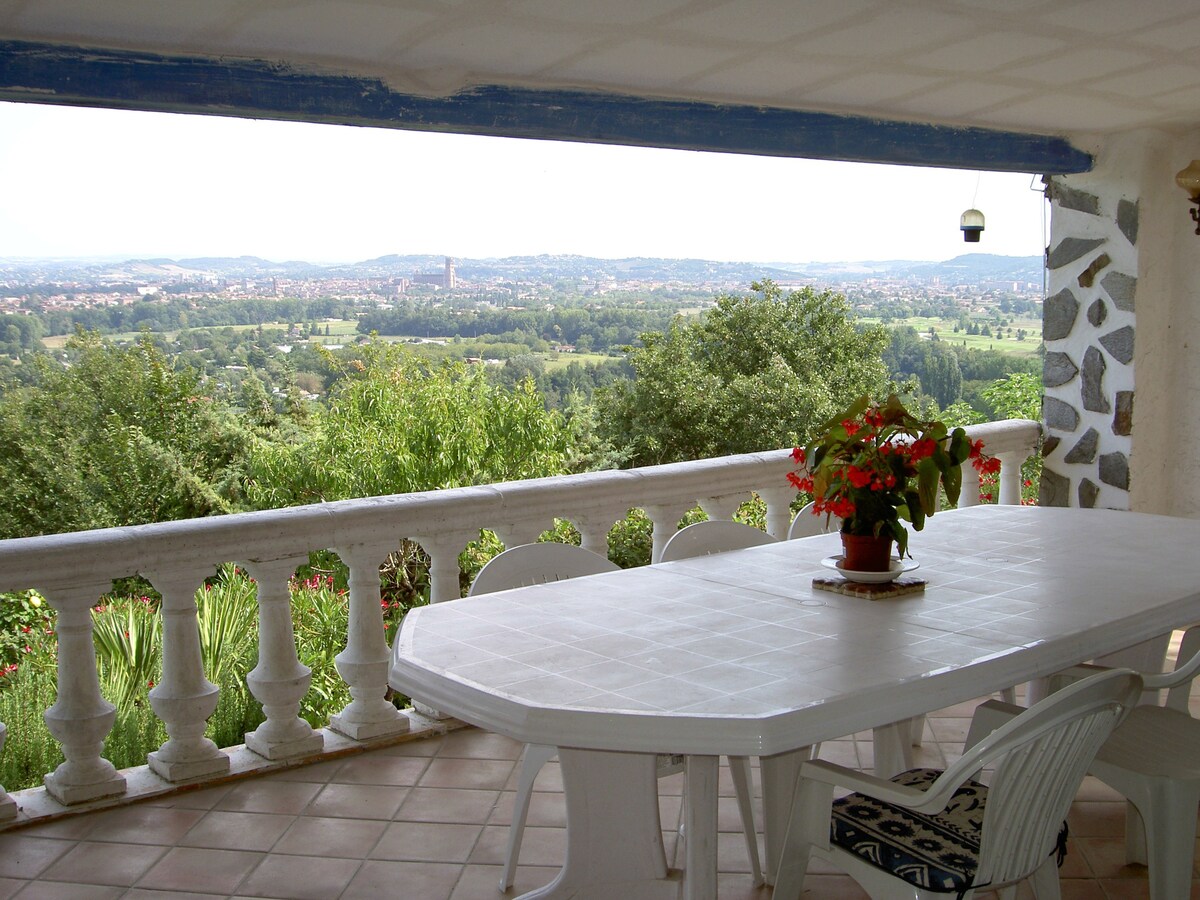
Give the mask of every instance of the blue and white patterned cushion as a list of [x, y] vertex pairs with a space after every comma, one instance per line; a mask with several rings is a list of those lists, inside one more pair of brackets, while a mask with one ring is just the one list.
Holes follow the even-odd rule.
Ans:
[[[967, 781], [955, 792], [946, 809], [937, 814], [917, 813], [855, 792], [834, 802], [830, 842], [875, 866], [889, 872], [920, 888], [934, 892], [961, 893], [971, 887], [978, 864], [981, 830], [988, 787], [975, 781]], [[891, 781], [924, 789], [941, 774], [941, 770], [923, 768], [904, 771]]]

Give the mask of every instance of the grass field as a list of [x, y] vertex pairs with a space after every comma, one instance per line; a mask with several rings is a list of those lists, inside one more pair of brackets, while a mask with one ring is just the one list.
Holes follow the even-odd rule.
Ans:
[[[995, 336], [969, 335], [962, 331], [954, 333], [954, 320], [924, 317], [911, 317], [901, 321], [892, 321], [892, 327], [911, 326], [923, 334], [928, 334], [931, 327], [935, 329], [939, 339], [960, 346], [984, 350], [993, 349], [1016, 355], [1034, 356], [1041, 341], [1041, 321], [1034, 319], [1009, 319], [1014, 337], [999, 338]], [[1016, 341], [1015, 334], [1018, 329], [1024, 329], [1026, 333], [1025, 341]], [[872, 324], [879, 324], [879, 319], [865, 318], [858, 320]]]

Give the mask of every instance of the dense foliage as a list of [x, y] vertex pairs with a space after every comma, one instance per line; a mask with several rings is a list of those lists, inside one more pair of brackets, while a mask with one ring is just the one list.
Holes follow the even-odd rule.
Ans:
[[241, 421], [207, 394], [198, 372], [186, 366], [177, 367], [147, 339], [130, 348], [117, 348], [93, 335], [80, 335], [68, 343], [68, 366], [40, 356], [36, 383], [0, 394], [0, 454], [5, 474], [5, 490], [0, 493], [0, 537], [12, 537], [212, 515], [239, 508], [242, 497], [242, 469], [252, 436]]
[[758, 295], [722, 297], [703, 317], [674, 320], [666, 334], [642, 334], [642, 345], [629, 353], [636, 376], [632, 381], [618, 382], [598, 396], [600, 432], [635, 465], [663, 463], [803, 444], [813, 428], [855, 397], [882, 392], [888, 376], [880, 356], [889, 339], [883, 327], [857, 327], [842, 295], [805, 288], [786, 294], [770, 280], [753, 286]]

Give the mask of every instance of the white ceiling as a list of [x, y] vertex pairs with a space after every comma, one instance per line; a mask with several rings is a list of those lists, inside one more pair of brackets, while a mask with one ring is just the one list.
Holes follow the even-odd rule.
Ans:
[[381, 77], [400, 92], [445, 93], [480, 84], [592, 88], [646, 96], [719, 101], [1061, 135], [1120, 131], [1143, 126], [1192, 127], [1200, 120], [1200, 7], [1192, 0], [613, 0], [46, 0], [0, 0], [0, 38], [160, 52], [259, 58], [326, 70]]

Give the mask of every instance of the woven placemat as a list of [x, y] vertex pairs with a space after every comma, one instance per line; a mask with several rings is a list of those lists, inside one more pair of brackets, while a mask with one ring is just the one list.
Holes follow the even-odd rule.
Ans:
[[850, 581], [840, 577], [815, 577], [812, 583], [814, 589], [873, 600], [885, 599], [923, 592], [927, 583], [924, 579], [913, 578], [899, 578], [889, 583], [863, 583]]

